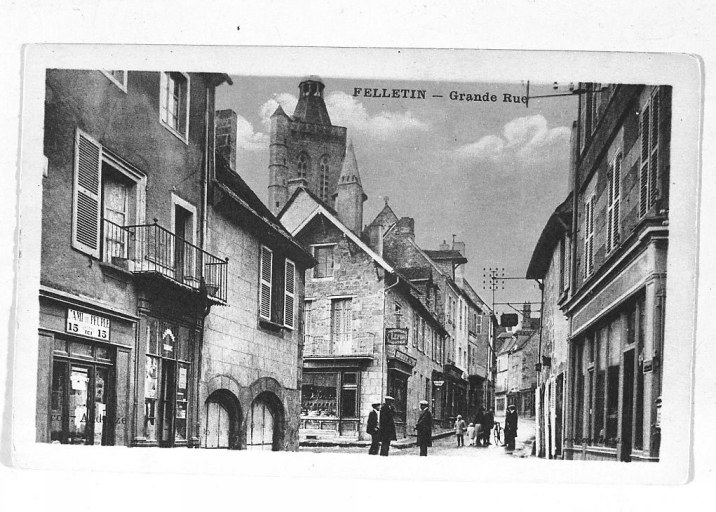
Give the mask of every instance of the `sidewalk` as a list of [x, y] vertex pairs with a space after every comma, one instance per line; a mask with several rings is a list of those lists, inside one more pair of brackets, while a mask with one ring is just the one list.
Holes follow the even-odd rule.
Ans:
[[[518, 422], [517, 437], [515, 443], [515, 449], [512, 453], [512, 456], [523, 458], [532, 456], [534, 446], [536, 438], [536, 424], [534, 418], [527, 418], [519, 417]], [[495, 416], [495, 421], [500, 423], [501, 427], [504, 429], [505, 423], [505, 416]], [[502, 439], [504, 440], [504, 430]]]
[[[306, 439], [299, 442], [299, 447], [370, 447], [371, 440], [341, 439], [339, 436], [334, 439], [329, 438], [323, 439]], [[417, 440], [417, 436], [413, 433], [404, 438], [391, 442], [391, 447], [401, 449], [416, 446]], [[454, 429], [434, 429], [432, 439], [435, 440], [454, 435]]]

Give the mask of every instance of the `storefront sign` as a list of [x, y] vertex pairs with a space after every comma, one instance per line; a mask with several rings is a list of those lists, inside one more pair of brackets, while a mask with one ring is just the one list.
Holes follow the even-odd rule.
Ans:
[[397, 349], [396, 348], [394, 355], [394, 359], [402, 362], [410, 366], [414, 366], [417, 362], [415, 358]]
[[386, 343], [390, 345], [407, 345], [408, 341], [408, 328], [386, 328]]
[[67, 309], [67, 315], [66, 332], [74, 334], [78, 334], [102, 340], [110, 340], [110, 319], [105, 317], [90, 314], [72, 309]]
[[433, 381], [433, 385], [436, 387], [442, 387], [444, 385], [444, 381], [440, 380], [438, 381]]

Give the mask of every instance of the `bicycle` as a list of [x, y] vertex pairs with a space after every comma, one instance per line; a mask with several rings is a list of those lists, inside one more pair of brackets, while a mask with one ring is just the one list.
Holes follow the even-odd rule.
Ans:
[[500, 423], [501, 422], [495, 421], [495, 423], [493, 429], [493, 436], [496, 446], [499, 446], [501, 443], [501, 437], [502, 429]]

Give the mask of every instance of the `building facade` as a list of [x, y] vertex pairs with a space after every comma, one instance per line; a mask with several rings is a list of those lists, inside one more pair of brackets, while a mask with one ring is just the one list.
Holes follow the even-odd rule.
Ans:
[[47, 162], [43, 192], [38, 383], [36, 427], [38, 441], [71, 444], [157, 446], [199, 446], [197, 390], [204, 319], [210, 309], [226, 302], [227, 260], [204, 250], [205, 180], [210, 171], [213, 134], [214, 88], [229, 78], [224, 75], [198, 73], [48, 70], [46, 80], [44, 152]]
[[668, 86], [581, 84], [579, 115], [576, 132], [573, 177], [572, 265], [570, 294], [562, 306], [570, 322], [564, 456], [570, 459], [592, 459], [658, 461], [660, 440], [659, 418], [662, 367], [668, 226], [671, 90]]

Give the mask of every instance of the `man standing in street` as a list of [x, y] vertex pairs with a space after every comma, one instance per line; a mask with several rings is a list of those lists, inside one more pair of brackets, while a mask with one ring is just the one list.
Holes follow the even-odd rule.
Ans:
[[381, 441], [380, 456], [389, 456], [390, 441], [397, 440], [394, 419], [393, 397], [389, 396], [385, 396], [385, 401], [380, 409], [379, 428], [379, 436]]
[[417, 432], [417, 443], [420, 449], [420, 456], [427, 456], [428, 447], [432, 445], [432, 415], [428, 407], [428, 402], [424, 400], [419, 402], [421, 411], [415, 428]]
[[378, 411], [380, 407], [380, 402], [372, 403], [372, 409], [368, 416], [366, 432], [371, 436], [372, 441], [369, 450], [369, 455], [374, 455], [378, 454], [380, 441], [378, 423]]
[[517, 434], [518, 422], [518, 416], [515, 405], [509, 405], [507, 411], [505, 419], [505, 440], [506, 450], [510, 451], [515, 449], [515, 439]]
[[494, 424], [494, 409], [489, 409], [483, 416], [483, 422], [484, 428], [483, 432], [484, 438], [484, 446], [490, 445], [490, 438]]

